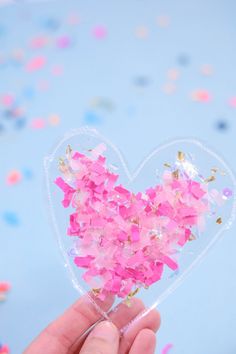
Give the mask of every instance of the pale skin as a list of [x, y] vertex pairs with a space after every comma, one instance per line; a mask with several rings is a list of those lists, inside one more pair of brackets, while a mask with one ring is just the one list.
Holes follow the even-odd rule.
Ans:
[[123, 303], [118, 306], [116, 311], [109, 311], [113, 303], [114, 299], [110, 297], [101, 302], [96, 300], [98, 304], [109, 316], [109, 321], [103, 319], [92, 303], [88, 300], [87, 296], [84, 296], [68, 309], [58, 318], [53, 322], [33, 341], [23, 354], [144, 354], [154, 354], [156, 345], [156, 333], [160, 325], [160, 314], [155, 310], [151, 311], [132, 325], [121, 335], [119, 330], [122, 328], [144, 310], [144, 306], [141, 300], [133, 298], [129, 306]]

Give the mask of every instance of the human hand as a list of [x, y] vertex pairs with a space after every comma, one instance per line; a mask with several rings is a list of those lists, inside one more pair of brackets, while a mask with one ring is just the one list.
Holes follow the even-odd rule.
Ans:
[[[108, 314], [110, 321], [102, 321], [101, 316], [87, 296], [84, 296], [73, 305], [61, 316], [47, 327], [31, 344], [25, 351], [24, 354], [118, 354], [153, 354], [155, 351], [156, 340], [155, 333], [158, 329], [160, 325], [160, 314], [155, 310], [151, 311], [132, 325], [120, 336], [119, 328], [120, 330], [135, 317], [144, 310], [144, 306], [141, 300], [133, 298], [129, 307], [124, 303], [119, 304], [115, 311], [110, 311]], [[108, 312], [113, 302], [113, 297], [108, 297], [104, 302], [96, 301], [103, 311]]]

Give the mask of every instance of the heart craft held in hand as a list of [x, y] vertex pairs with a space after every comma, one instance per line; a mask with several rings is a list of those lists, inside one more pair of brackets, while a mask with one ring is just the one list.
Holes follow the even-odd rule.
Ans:
[[71, 240], [73, 246], [71, 252], [75, 266], [84, 270], [82, 277], [101, 301], [109, 294], [129, 299], [137, 293], [140, 288], [147, 288], [161, 280], [166, 268], [174, 272], [178, 271], [179, 265], [178, 261], [182, 250], [189, 242], [198, 242], [198, 236], [205, 230], [209, 217], [219, 228], [224, 221], [221, 216], [217, 214], [217, 209], [234, 197], [234, 189], [227, 185], [219, 191], [213, 186], [217, 178], [223, 178], [225, 171], [220, 171], [218, 167], [212, 167], [209, 176], [203, 176], [193, 162], [192, 156], [186, 151], [176, 151], [173, 163], [165, 162], [157, 183], [144, 191], [133, 192], [119, 182], [119, 174], [113, 171], [106, 159], [107, 144], [103, 142], [95, 146], [90, 146], [82, 152], [68, 145], [65, 154], [59, 161], [59, 168], [60, 174], [54, 180], [55, 184], [63, 191], [64, 195], [62, 202], [63, 207], [71, 210], [68, 222], [68, 229], [64, 231]]

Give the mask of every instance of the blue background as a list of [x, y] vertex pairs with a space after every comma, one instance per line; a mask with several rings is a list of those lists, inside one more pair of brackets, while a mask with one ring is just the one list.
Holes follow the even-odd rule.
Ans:
[[[16, 107], [23, 107], [24, 111], [19, 126], [4, 105], [0, 104], [0, 280], [8, 280], [12, 285], [12, 289], [5, 303], [0, 303], [0, 341], [9, 345], [12, 353], [19, 354], [37, 333], [78, 297], [67, 276], [48, 221], [43, 170], [43, 159], [66, 130], [90, 123], [116, 144], [125, 156], [131, 170], [156, 146], [169, 139], [185, 136], [195, 137], [204, 141], [224, 156], [236, 171], [235, 153], [236, 109], [229, 105], [229, 99], [236, 96], [236, 62], [235, 33], [236, 3], [232, 0], [165, 1], [137, 0], [107, 1], [82, 0], [80, 1], [26, 2], [0, 7], [0, 58], [6, 58], [0, 62], [0, 98], [8, 92], [16, 97]], [[158, 354], [167, 343], [173, 343], [170, 354], [232, 354], [236, 352], [236, 292], [235, 275], [236, 269], [235, 254], [236, 242], [234, 226], [214, 248], [205, 260], [191, 275], [180, 288], [161, 305], [162, 326], [158, 336]], [[32, 58], [42, 54], [46, 59], [46, 65], [40, 70], [30, 73], [26, 69], [26, 63]], [[13, 169], [27, 172], [21, 182], [13, 186], [6, 186], [6, 175]], [[49, 38], [49, 44], [41, 49], [32, 49], [29, 45], [30, 40], [39, 35]], [[192, 93], [196, 90], [205, 90], [213, 97], [207, 103], [192, 100]], [[106, 26], [108, 36], [99, 40], [92, 35], [93, 28], [99, 25]], [[64, 35], [70, 37], [72, 42], [68, 48], [60, 49], [55, 44], [56, 38]], [[46, 123], [43, 129], [32, 129], [32, 121], [39, 117]], [[211, 65], [214, 70], [211, 76], [201, 75], [201, 67], [205, 64]], [[53, 76], [51, 70], [54, 65], [60, 65], [64, 68], [62, 76]], [[56, 113], [60, 118], [60, 124], [53, 126], [48, 123], [48, 117]], [[67, 21], [71, 13], [78, 14], [80, 22], [72, 26]], [[178, 80], [168, 79], [168, 71], [174, 67], [179, 73]], [[171, 21], [167, 27], [161, 27], [158, 21], [159, 16], [166, 16]], [[12, 52], [20, 49], [23, 53], [23, 60], [14, 61]], [[169, 82], [176, 90], [168, 95], [163, 88]], [[137, 36], [137, 30], [142, 25], [144, 29], [144, 39]], [[40, 90], [39, 85], [43, 81], [49, 85], [48, 89]], [[100, 97], [96, 106], [90, 102], [96, 97]], [[103, 103], [104, 99], [110, 104], [110, 109]]]

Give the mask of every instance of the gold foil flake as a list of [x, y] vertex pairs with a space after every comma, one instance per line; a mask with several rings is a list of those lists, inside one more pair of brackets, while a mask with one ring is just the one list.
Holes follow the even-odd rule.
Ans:
[[179, 170], [178, 169], [173, 172], [172, 173], [173, 178], [178, 179], [179, 177]]
[[130, 299], [135, 296], [139, 291], [141, 289], [137, 288], [134, 290], [135, 291], [129, 293], [127, 297], [128, 300], [132, 300]]
[[95, 296], [98, 296], [100, 293], [100, 289], [98, 288], [93, 288], [92, 291]]
[[217, 224], [222, 224], [222, 218], [220, 217], [218, 217], [216, 221]]
[[185, 155], [182, 151], [178, 151], [177, 157], [178, 161], [183, 162], [185, 159]]
[[189, 238], [189, 241], [193, 241], [196, 240], [196, 236], [192, 234], [191, 234]]
[[213, 175], [205, 179], [206, 184], [207, 183], [212, 182], [216, 180], [216, 177]]
[[164, 165], [163, 163], [164, 167], [171, 168], [171, 165], [168, 163], [164, 163]]
[[217, 167], [213, 167], [212, 169], [211, 167], [211, 172], [213, 173], [217, 173], [218, 172], [218, 168]]
[[63, 158], [60, 157], [59, 160], [59, 166], [65, 166], [65, 162]]
[[66, 149], [66, 155], [69, 156], [71, 155], [72, 151], [72, 149], [70, 145], [68, 145]]

